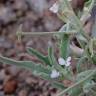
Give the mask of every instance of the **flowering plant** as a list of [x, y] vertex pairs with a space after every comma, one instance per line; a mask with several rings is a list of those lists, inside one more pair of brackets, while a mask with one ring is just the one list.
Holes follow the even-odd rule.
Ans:
[[[87, 18], [91, 18], [90, 15], [94, 14], [90, 11], [94, 9], [93, 7], [96, 3], [96, 1], [94, 0], [87, 0], [83, 12], [79, 11], [75, 14], [72, 8], [71, 4], [71, 0], [58, 0], [49, 10], [52, 12], [58, 15], [59, 18], [65, 23], [62, 27], [58, 32], [40, 32], [36, 33], [32, 32], [28, 33], [21, 32], [21, 30], [18, 31], [18, 35], [19, 39], [20, 39], [22, 35], [40, 35], [55, 34], [56, 37], [58, 41], [59, 49], [60, 54], [58, 59], [57, 60], [54, 54], [54, 50], [52, 44], [49, 44], [48, 50], [48, 54], [49, 55], [45, 56], [36, 50], [32, 48], [28, 47], [27, 50], [27, 51], [30, 55], [34, 55], [44, 63], [45, 64], [36, 64], [35, 62], [29, 61], [18, 61], [4, 57], [0, 55], [0, 62], [3, 62], [7, 64], [13, 64], [18, 66], [22, 68], [25, 68], [32, 71], [33, 74], [42, 78], [49, 81], [55, 87], [59, 89], [60, 89], [60, 93], [59, 93], [55, 96], [65, 96], [66, 94], [69, 96], [85, 96], [86, 93], [89, 96], [89, 94], [87, 93], [91, 93], [91, 95], [90, 96], [96, 96], [96, 52], [96, 20], [94, 19], [95, 22], [94, 23], [91, 31], [91, 37], [86, 31], [84, 27], [85, 21], [83, 21]], [[74, 72], [72, 64], [72, 60], [74, 60], [76, 61], [75, 68], [75, 72]], [[70, 81], [70, 85], [66, 85], [64, 82], [66, 79], [69, 83]], [[79, 43], [76, 46], [75, 42]], [[77, 41], [74, 41], [74, 37], [75, 39]], [[90, 67], [87, 66], [89, 65]], [[95, 66], [94, 68], [92, 67]]]

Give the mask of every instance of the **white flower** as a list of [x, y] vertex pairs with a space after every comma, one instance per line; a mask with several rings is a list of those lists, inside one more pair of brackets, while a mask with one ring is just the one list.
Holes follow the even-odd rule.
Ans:
[[71, 57], [68, 57], [66, 61], [66, 65], [65, 63], [66, 66], [70, 66], [71, 62]]
[[53, 69], [51, 75], [50, 76], [51, 78], [55, 78], [59, 77], [60, 74], [57, 70]]
[[59, 4], [57, 2], [53, 4], [53, 5], [49, 10], [53, 12], [53, 13], [57, 13], [59, 9]]
[[71, 62], [71, 57], [68, 57], [65, 61], [63, 58], [59, 58], [58, 61], [59, 64], [61, 65], [65, 65], [66, 67], [70, 66]]
[[59, 58], [58, 61], [60, 65], [65, 65], [66, 61], [62, 58]]

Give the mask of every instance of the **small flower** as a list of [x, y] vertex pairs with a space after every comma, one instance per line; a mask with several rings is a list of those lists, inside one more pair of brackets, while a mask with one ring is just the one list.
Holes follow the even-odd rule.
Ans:
[[66, 61], [62, 58], [59, 58], [58, 61], [60, 65], [65, 65]]
[[53, 12], [53, 13], [57, 13], [59, 9], [59, 4], [57, 2], [53, 4], [53, 5], [49, 10]]
[[66, 67], [70, 66], [71, 62], [71, 57], [68, 57], [65, 61], [63, 58], [59, 58], [58, 61], [60, 65], [65, 65]]
[[53, 78], [58, 78], [60, 74], [57, 70], [53, 69], [51, 74], [50, 77]]
[[71, 57], [68, 57], [66, 61], [65, 67], [66, 65], [66, 67], [70, 66], [71, 62]]

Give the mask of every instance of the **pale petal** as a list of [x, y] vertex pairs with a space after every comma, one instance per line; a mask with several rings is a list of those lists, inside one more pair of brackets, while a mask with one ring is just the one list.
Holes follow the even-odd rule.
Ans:
[[60, 58], [59, 57], [58, 62], [60, 65], [65, 65], [66, 61], [62, 58]]
[[71, 62], [66, 62], [65, 66], [68, 67], [71, 65]]
[[57, 13], [59, 9], [59, 4], [57, 2], [53, 4], [53, 5], [49, 10], [53, 12], [53, 13]]
[[66, 61], [66, 62], [70, 62], [72, 58], [70, 57], [68, 57]]
[[54, 70], [56, 69], [52, 70], [52, 72], [50, 76], [51, 78], [55, 78], [59, 77], [60, 73], [56, 70]]

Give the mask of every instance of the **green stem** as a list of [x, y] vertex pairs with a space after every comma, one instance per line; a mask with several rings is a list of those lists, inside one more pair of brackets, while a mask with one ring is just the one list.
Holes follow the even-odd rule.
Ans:
[[55, 96], [61, 96], [75, 87], [78, 86], [83, 83], [88, 79], [90, 79], [90, 77], [94, 75], [96, 73], [96, 69], [95, 69], [87, 76], [85, 76], [87, 77], [83, 79], [76, 83], [70, 87], [66, 89], [60, 93]]
[[73, 30], [74, 31], [66, 32], [68, 31], [61, 32], [55, 31], [57, 32], [20, 32], [22, 36], [25, 35], [42, 35], [55, 34], [73, 34], [77, 33], [77, 32]]

